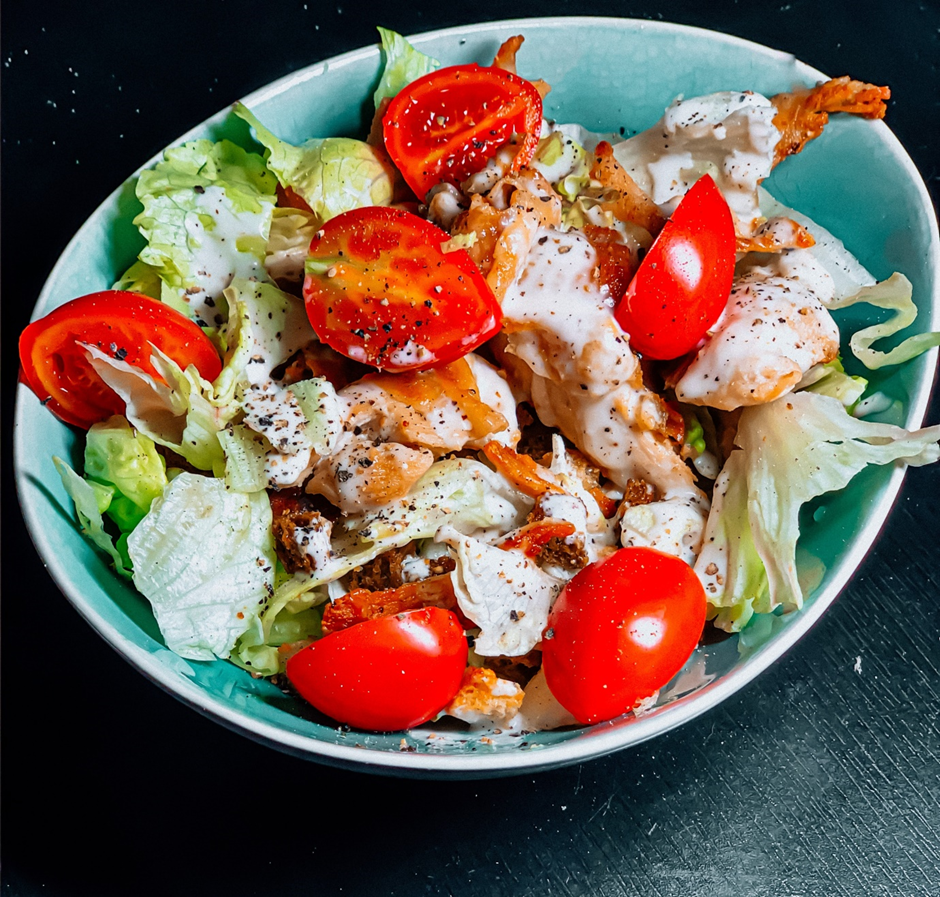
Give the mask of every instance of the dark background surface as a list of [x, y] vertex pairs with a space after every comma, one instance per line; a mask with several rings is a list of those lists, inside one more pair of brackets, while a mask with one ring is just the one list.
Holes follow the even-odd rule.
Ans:
[[[824, 71], [892, 85], [888, 122], [911, 154], [937, 201], [940, 190], [940, 8], [936, 2], [772, 3], [612, 2], [599, 9], [572, 2], [477, 2], [472, 8], [425, 2], [363, 7], [312, 2], [126, 3], [16, 2], [2, 6], [3, 525], [3, 766], [2, 895], [298, 895], [604, 895], [774, 895], [940, 895], [940, 575], [937, 571], [940, 466], [912, 471], [875, 550], [826, 616], [786, 657], [735, 697], [677, 731], [602, 760], [549, 773], [495, 781], [415, 782], [337, 771], [280, 754], [210, 722], [165, 694], [128, 666], [82, 621], [48, 578], [24, 531], [12, 484], [10, 439], [16, 359], [11, 347], [60, 251], [96, 205], [138, 165], [181, 133], [240, 96], [296, 68], [374, 41], [377, 22], [407, 34], [473, 21], [555, 14], [595, 14], [671, 20], [721, 30], [789, 52]], [[935, 397], [927, 423], [940, 423], [940, 403]]]

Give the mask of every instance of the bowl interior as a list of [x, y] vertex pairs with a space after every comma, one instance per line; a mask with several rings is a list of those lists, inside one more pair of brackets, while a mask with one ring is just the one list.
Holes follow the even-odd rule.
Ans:
[[[21, 503], [36, 546], [61, 589], [93, 627], [143, 673], [193, 707], [250, 736], [296, 754], [337, 764], [407, 775], [490, 775], [562, 765], [636, 743], [685, 722], [739, 689], [791, 646], [830, 604], [871, 545], [898, 491], [901, 475], [881, 468], [858, 477], [845, 491], [814, 503], [800, 544], [809, 571], [826, 570], [802, 613], [766, 621], [746, 648], [735, 637], [699, 648], [650, 713], [588, 728], [482, 740], [455, 723], [396, 735], [368, 735], [335, 728], [309, 708], [225, 662], [202, 663], [183, 660], [165, 649], [147, 603], [109, 570], [104, 560], [77, 532], [70, 504], [50, 460], [57, 454], [80, 468], [81, 443], [21, 387], [16, 414], [15, 465]], [[518, 58], [520, 74], [546, 79], [553, 87], [545, 103], [545, 116], [606, 132], [632, 133], [652, 125], [675, 96], [751, 88], [767, 95], [817, 81], [822, 75], [790, 56], [734, 38], [683, 26], [615, 19], [578, 18], [521, 20], [445, 30], [413, 38], [414, 45], [445, 63], [489, 62], [503, 39], [519, 33], [527, 38]], [[900, 269], [911, 279], [921, 311], [915, 330], [936, 329], [939, 304], [937, 279], [938, 236], [931, 203], [918, 173], [885, 125], [839, 118], [801, 154], [779, 167], [765, 185], [779, 199], [811, 216], [837, 234], [878, 279]], [[378, 47], [369, 47], [304, 69], [252, 94], [244, 101], [270, 129], [286, 140], [300, 142], [312, 136], [363, 135], [371, 115], [371, 95], [382, 67]], [[134, 259], [143, 242], [131, 222], [138, 209], [132, 176], [104, 201], [75, 236], [45, 284], [35, 312], [37, 316], [75, 296], [108, 287]], [[921, 422], [930, 390], [935, 352], [870, 379], [896, 402], [880, 419], [911, 427]], [[245, 125], [225, 110], [168, 145], [199, 136], [227, 137], [253, 147]]]

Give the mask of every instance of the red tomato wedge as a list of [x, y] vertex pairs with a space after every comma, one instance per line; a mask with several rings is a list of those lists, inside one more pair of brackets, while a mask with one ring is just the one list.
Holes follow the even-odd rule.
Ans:
[[552, 609], [542, 646], [543, 665], [549, 690], [580, 723], [591, 724], [619, 716], [661, 688], [680, 670], [700, 640], [705, 621], [706, 601], [704, 590], [695, 572], [683, 560], [649, 548], [623, 548], [608, 557], [583, 569], [566, 585]]
[[530, 162], [538, 143], [542, 116], [542, 98], [532, 83], [506, 70], [469, 64], [447, 67], [425, 75], [406, 86], [392, 99], [383, 118], [383, 134], [386, 149], [407, 183], [422, 201], [430, 189], [441, 182], [457, 184], [484, 167], [489, 159], [515, 136], [522, 138], [513, 165], [513, 171]]
[[184, 368], [193, 363], [203, 378], [212, 381], [220, 374], [222, 364], [215, 347], [198, 325], [165, 304], [138, 293], [112, 290], [98, 292], [74, 299], [29, 325], [20, 336], [19, 347], [21, 378], [54, 414], [67, 423], [86, 429], [94, 423], [125, 410], [123, 400], [102, 381], [92, 366], [81, 343], [93, 345], [108, 355], [140, 368], [160, 379], [149, 359], [155, 346]]
[[468, 655], [468, 644], [456, 615], [442, 608], [430, 607], [377, 618], [329, 634], [292, 656], [286, 663], [286, 675], [302, 697], [319, 710], [341, 723], [370, 731], [396, 731], [420, 725], [435, 717], [459, 690]]
[[308, 319], [321, 340], [348, 358], [390, 371], [417, 370], [453, 361], [482, 344], [499, 330], [502, 318], [500, 306], [478, 268], [464, 249], [446, 252], [441, 248], [450, 235], [411, 212], [385, 207], [367, 207], [345, 213], [327, 221], [313, 239], [309, 251], [303, 290]]
[[706, 175], [698, 180], [684, 197], [652, 245], [615, 310], [615, 318], [630, 336], [631, 347], [652, 359], [673, 359], [692, 351], [721, 314], [730, 294], [734, 273], [736, 240], [733, 218], [727, 203], [710, 176]]

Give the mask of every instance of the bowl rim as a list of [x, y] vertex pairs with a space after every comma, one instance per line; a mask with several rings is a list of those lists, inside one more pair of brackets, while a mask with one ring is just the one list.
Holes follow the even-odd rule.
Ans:
[[[663, 734], [712, 709], [765, 671], [809, 631], [842, 591], [874, 543], [897, 499], [905, 471], [894, 468], [878, 501], [869, 508], [867, 521], [850, 548], [840, 557], [837, 574], [788, 627], [748, 661], [691, 694], [681, 697], [651, 716], [640, 716], [624, 727], [605, 722], [585, 729], [592, 736], [526, 750], [448, 754], [444, 753], [376, 751], [355, 746], [356, 733], [352, 731], [349, 744], [333, 744], [279, 727], [226, 705], [192, 681], [172, 676], [172, 671], [145, 648], [118, 635], [91, 601], [78, 591], [42, 525], [38, 507], [28, 497], [22, 460], [32, 448], [26, 440], [30, 410], [23, 400], [29, 389], [21, 384], [17, 391], [14, 427], [14, 471], [20, 506], [31, 538], [53, 581], [82, 617], [112, 648], [153, 683], [205, 716], [253, 740], [294, 756], [361, 771], [414, 777], [489, 776], [540, 771], [606, 755]], [[766, 57], [791, 62], [805, 79], [825, 80], [828, 76], [787, 53], [744, 38], [693, 25], [610, 16], [548, 16], [506, 19], [442, 28], [407, 36], [415, 46], [450, 37], [480, 36], [509, 30], [546, 31], [572, 27], [615, 28], [630, 32], [680, 33], [742, 48]], [[260, 87], [241, 99], [249, 107], [272, 99], [325, 72], [380, 57], [378, 42], [309, 64]], [[896, 136], [882, 120], [868, 123], [919, 193], [924, 207], [930, 210], [930, 250], [925, 266], [940, 269], [940, 238], [935, 211], [923, 178]], [[933, 363], [917, 381], [906, 408], [909, 427], [922, 425], [936, 378], [936, 348], [926, 354]], [[84, 223], [63, 250], [38, 296], [31, 318], [39, 317], [50, 304], [54, 284], [67, 255], [85, 227]], [[229, 114], [231, 103], [166, 145], [172, 147], [200, 135]], [[940, 329], [940, 285], [936, 283], [931, 300], [931, 329]], [[87, 218], [86, 222], [101, 214], [122, 188], [119, 184]], [[122, 184], [163, 158], [161, 149], [124, 180]]]

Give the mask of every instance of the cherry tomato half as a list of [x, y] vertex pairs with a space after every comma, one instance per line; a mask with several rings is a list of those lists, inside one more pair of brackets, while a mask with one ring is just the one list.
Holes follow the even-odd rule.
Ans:
[[623, 548], [608, 557], [583, 569], [566, 585], [553, 606], [542, 645], [543, 664], [549, 689], [559, 702], [582, 723], [591, 724], [619, 716], [666, 684], [682, 667], [697, 645], [704, 627], [706, 608], [705, 592], [694, 570], [680, 559], [649, 548]]
[[79, 297], [57, 308], [44, 317], [31, 323], [20, 336], [19, 347], [21, 378], [53, 413], [67, 423], [84, 428], [125, 410], [123, 400], [98, 377], [79, 341], [93, 345], [108, 355], [138, 367], [160, 379], [150, 360], [154, 345], [183, 368], [193, 363], [203, 378], [213, 381], [221, 372], [221, 361], [215, 347], [199, 326], [165, 304], [138, 293], [110, 290]]
[[319, 338], [341, 354], [384, 370], [418, 370], [458, 359], [496, 333], [501, 325], [501, 309], [488, 284], [465, 249], [443, 252], [442, 247], [450, 235], [415, 214], [399, 209], [372, 206], [346, 212], [327, 221], [311, 241], [303, 290], [308, 318]]
[[727, 203], [710, 176], [704, 174], [683, 198], [649, 250], [615, 311], [615, 318], [630, 336], [631, 347], [652, 359], [674, 359], [694, 349], [723, 311], [731, 290], [735, 261], [735, 233], [733, 219]]
[[302, 697], [319, 710], [338, 721], [361, 729], [376, 731], [396, 731], [420, 725], [436, 716], [459, 690], [468, 655], [468, 646], [461, 624], [453, 613], [442, 608], [430, 607], [373, 619], [327, 635], [291, 657], [286, 664], [286, 675]]
[[530, 162], [538, 144], [542, 115], [542, 98], [532, 83], [506, 70], [472, 64], [447, 67], [420, 77], [401, 90], [391, 101], [383, 118], [383, 134], [386, 149], [407, 183], [421, 200], [439, 182], [458, 184], [480, 169], [515, 135], [524, 135], [513, 165], [513, 171]]

